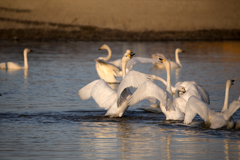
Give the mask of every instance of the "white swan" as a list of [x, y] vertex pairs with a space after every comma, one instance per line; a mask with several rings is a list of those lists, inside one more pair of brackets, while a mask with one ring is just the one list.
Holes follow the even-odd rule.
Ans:
[[208, 105], [198, 98], [194, 96], [190, 97], [188, 103], [187, 101], [186, 111], [185, 115], [184, 124], [188, 124], [192, 122], [193, 119], [196, 115], [197, 114], [204, 120], [206, 124], [210, 124], [210, 128], [215, 129], [220, 128], [225, 126], [228, 128], [232, 128], [234, 124], [233, 120], [231, 117], [238, 109], [240, 106], [240, 96], [239, 99], [234, 101], [228, 106], [229, 90], [234, 81], [235, 80], [227, 80], [226, 82], [226, 86], [224, 104], [221, 112], [218, 112], [210, 109]]
[[[200, 91], [198, 86], [194, 84], [193, 84], [189, 85], [189, 86], [185, 93], [180, 96], [179, 96], [179, 92], [176, 91], [175, 93], [175, 97], [176, 97], [175, 101], [177, 101], [179, 105], [177, 106], [180, 108], [181, 112], [185, 114], [186, 110], [186, 105], [188, 101], [191, 96], [194, 96], [202, 100], [204, 100], [204, 98]], [[178, 88], [181, 87], [183, 87], [179, 85]], [[177, 93], [178, 95], [176, 95]]]
[[28, 52], [32, 52], [33, 51], [27, 48], [25, 48], [23, 53], [24, 57], [24, 66], [20, 66], [19, 64], [12, 62], [6, 62], [0, 63], [0, 69], [16, 70], [23, 69], [27, 69], [29, 68], [28, 64], [27, 55]]
[[98, 49], [100, 50], [105, 49], [109, 52], [108, 53], [107, 57], [98, 57], [98, 59], [105, 61], [109, 61], [112, 55], [112, 52], [109, 46], [105, 44], [104, 44]]
[[[165, 91], [156, 85], [156, 84], [151, 81], [147, 81], [139, 87], [138, 88], [131, 97], [129, 101], [129, 105], [131, 106], [142, 100], [146, 98], [154, 98], [160, 101], [160, 103], [159, 105], [162, 111], [165, 115], [166, 116], [166, 120], [184, 120], [184, 116], [178, 106], [182, 104], [179, 104], [179, 101], [175, 101], [175, 99], [173, 99], [171, 87], [171, 79], [170, 74], [168, 74], [167, 79], [167, 84], [166, 91]], [[163, 60], [163, 62], [168, 73], [171, 72], [170, 69], [170, 62], [167, 60]], [[185, 91], [184, 87], [180, 87], [179, 85], [178, 89], [182, 92], [186, 92]]]
[[[178, 82], [174, 85], [176, 86], [171, 86], [171, 89], [173, 94], [175, 93], [177, 88], [180, 86], [184, 87], [186, 91], [187, 91], [188, 91], [191, 86], [192, 89], [190, 90], [193, 90], [194, 87], [196, 91], [197, 90], [199, 95], [197, 97], [201, 98], [202, 100], [208, 104], [210, 104], [210, 98], [208, 92], [200, 85], [196, 82], [194, 81], [184, 81], [182, 82]], [[156, 80], [160, 81], [165, 85], [167, 86], [167, 81], [162, 78], [155, 75], [151, 75], [151, 80]], [[170, 72], [167, 72], [167, 76], [170, 76]], [[190, 92], [187, 92], [188, 94], [189, 96], [190, 94]], [[160, 60], [162, 59], [160, 58], [159, 58]], [[194, 91], [190, 91], [193, 92], [194, 92]], [[187, 100], [186, 97], [185, 99]], [[192, 86], [193, 85], [195, 86]], [[196, 87], [198, 88], [195, 88]]]
[[123, 79], [118, 88], [117, 92], [110, 87], [105, 81], [101, 79], [93, 81], [78, 91], [78, 92], [80, 99], [84, 100], [89, 99], [91, 96], [99, 106], [100, 107], [108, 110], [105, 116], [116, 117], [122, 117], [122, 116], [128, 107], [129, 106], [127, 102], [129, 95], [131, 94], [129, 89], [127, 87], [131, 86], [136, 87], [137, 87], [147, 80], [148, 76], [148, 75], [135, 71], [130, 71], [126, 76], [126, 65], [129, 60], [135, 55], [129, 50], [127, 50], [122, 59], [122, 70], [123, 72], [122, 77]]
[[[99, 49], [99, 50], [106, 49], [108, 52], [108, 56], [106, 57], [100, 57], [94, 61], [96, 61], [96, 70], [100, 78], [105, 80], [108, 83], [121, 83], [115, 78], [122, 75], [122, 69], [121, 71], [122, 65], [122, 59], [119, 59], [114, 61], [106, 62], [111, 59], [112, 53], [112, 52], [109, 46], [105, 44], [103, 44]], [[150, 58], [136, 57], [136, 58], [129, 60], [125, 68], [126, 68], [126, 73], [128, 73], [131, 68], [132, 70], [133, 65], [134, 65], [137, 63], [152, 63], [157, 61]]]
[[105, 44], [103, 44], [99, 49], [99, 50], [106, 49], [108, 52], [108, 56], [106, 57], [98, 57], [98, 59], [95, 59], [96, 65], [95, 65], [97, 73], [100, 78], [105, 80], [108, 83], [121, 83], [115, 78], [121, 74], [118, 73], [122, 70], [118, 67], [117, 67], [114, 65], [107, 62], [106, 61], [110, 60], [111, 56], [112, 56], [112, 52], [109, 46]]
[[[178, 47], [175, 51], [175, 63], [174, 61], [170, 61], [171, 67], [171, 69], [176, 68], [181, 68], [182, 66], [180, 62], [179, 55], [179, 53], [183, 52], [185, 51], [183, 51], [179, 48]], [[152, 54], [151, 57], [155, 59], [162, 58], [162, 59], [166, 59], [164, 55], [163, 54], [155, 53], [157, 54]], [[166, 68], [165, 67], [162, 63], [154, 62], [153, 61], [153, 65], [158, 68], [162, 69]]]
[[[165, 115], [166, 116], [166, 120], [182, 120], [184, 119], [184, 115], [183, 114], [178, 107], [174, 106], [176, 105], [174, 100], [170, 97], [169, 98], [169, 94], [154, 83], [151, 81], [147, 81], [139, 87], [138, 88], [133, 94], [130, 99], [129, 105], [131, 106], [135, 104], [144, 99], [149, 98], [155, 98], [160, 101], [160, 103], [159, 105], [162, 111]], [[183, 87], [181, 91], [185, 91]], [[168, 107], [172, 108], [168, 110], [167, 107]]]

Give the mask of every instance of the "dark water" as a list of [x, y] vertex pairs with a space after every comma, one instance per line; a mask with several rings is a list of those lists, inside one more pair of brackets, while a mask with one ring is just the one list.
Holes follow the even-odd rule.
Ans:
[[[143, 101], [131, 107], [122, 118], [110, 118], [104, 117], [105, 111], [99, 108], [93, 99], [81, 101], [78, 96], [77, 91], [90, 82], [98, 78], [93, 60], [98, 57], [107, 55], [107, 51], [97, 51], [103, 42], [52, 42], [48, 43], [34, 42], [0, 42], [0, 62], [9, 61], [23, 63], [22, 51], [26, 46], [34, 51], [28, 54], [29, 70], [8, 71], [0, 70], [0, 118], [0, 159], [103, 159], [212, 159], [238, 159], [240, 155], [240, 130], [233, 129], [229, 130], [225, 129], [211, 130], [201, 125], [202, 119], [197, 116], [191, 125], [187, 126], [183, 125], [181, 121], [166, 121], [164, 114], [143, 112], [137, 108], [149, 105], [148, 101]], [[240, 42], [228, 42], [118, 42], [104, 42], [110, 46], [113, 52], [112, 60], [120, 58], [126, 49], [130, 49], [142, 57], [147, 57], [156, 52], [166, 53], [174, 59], [174, 50], [178, 47], [186, 51], [180, 54], [180, 59], [183, 66], [180, 70], [172, 70], [172, 84], [186, 80], [195, 80], [209, 92], [211, 101], [210, 108], [221, 111], [223, 105], [226, 79], [235, 79], [235, 85], [231, 87], [229, 102], [237, 99], [240, 95]], [[133, 69], [146, 73], [152, 73], [166, 79], [166, 71], [153, 68], [152, 64], [136, 64]], [[240, 120], [240, 109], [232, 116], [236, 120]], [[159, 82], [155, 82], [160, 86], [165, 87]]]

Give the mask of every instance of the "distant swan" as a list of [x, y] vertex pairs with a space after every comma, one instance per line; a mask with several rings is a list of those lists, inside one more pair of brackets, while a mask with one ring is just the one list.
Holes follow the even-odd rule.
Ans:
[[[175, 51], [175, 63], [174, 61], [170, 61], [171, 67], [171, 69], [176, 68], [181, 68], [182, 66], [180, 62], [179, 55], [179, 53], [183, 52], [185, 51], [183, 51], [179, 48], [178, 47]], [[155, 53], [157, 54], [153, 54], [152, 53], [151, 58], [157, 59], [159, 58], [166, 59], [164, 55], [159, 53]], [[153, 65], [158, 68], [162, 69], [166, 68], [165, 67], [162, 63], [154, 62], [153, 61]]]
[[[108, 56], [106, 57], [100, 57], [94, 61], [96, 62], [96, 66], [95, 64], [96, 70], [100, 78], [105, 80], [108, 83], [121, 83], [115, 78], [122, 76], [122, 59], [118, 59], [114, 61], [106, 62], [109, 61], [112, 55], [112, 52], [109, 46], [105, 44], [103, 44], [99, 49], [99, 50], [106, 49], [108, 52]], [[133, 65], [134, 65], [137, 63], [152, 63], [157, 61], [150, 58], [139, 57], [135, 57], [134, 59], [129, 60], [125, 67], [126, 69], [126, 73], [128, 73], [131, 68], [132, 70]]]
[[[144, 83], [134, 92], [129, 101], [129, 105], [131, 106], [142, 100], [146, 98], [154, 98], [160, 101], [160, 103], [159, 105], [162, 111], [165, 115], [166, 116], [166, 120], [184, 120], [184, 116], [180, 109], [179, 109], [178, 105], [182, 105], [177, 103], [179, 102], [174, 100], [176, 99], [173, 99], [171, 87], [171, 81], [170, 74], [168, 74], [167, 79], [167, 86], [165, 91], [156, 85], [156, 84], [149, 80]], [[162, 60], [168, 73], [170, 72], [170, 63], [168, 60], [164, 60], [165, 59]], [[185, 92], [185, 91], [184, 87], [180, 87], [180, 85], [177, 90], [182, 91], [180, 92]]]
[[135, 55], [129, 50], [128, 49], [122, 58], [122, 72], [123, 70], [122, 77], [123, 79], [118, 88], [117, 92], [110, 87], [105, 81], [101, 79], [93, 81], [78, 91], [79, 96], [81, 100], [85, 100], [90, 98], [91, 96], [99, 106], [100, 107], [105, 109], [108, 110], [105, 116], [116, 117], [121, 117], [129, 106], [127, 101], [131, 93], [128, 87], [133, 86], [133, 87], [137, 87], [147, 80], [148, 76], [148, 75], [135, 71], [130, 71], [126, 76], [126, 66], [127, 62]]
[[184, 120], [184, 124], [188, 124], [192, 122], [193, 119], [196, 115], [197, 114], [204, 120], [206, 124], [210, 124], [210, 128], [215, 129], [227, 126], [227, 128], [232, 128], [234, 124], [234, 123], [231, 117], [238, 109], [240, 106], [240, 96], [239, 99], [232, 102], [228, 108], [229, 90], [230, 88], [233, 84], [234, 80], [227, 80], [226, 83], [225, 95], [224, 104], [221, 112], [218, 112], [210, 109], [208, 105], [198, 98], [194, 96], [190, 97], [188, 102], [187, 103], [185, 118]]
[[6, 62], [0, 63], [0, 69], [17, 70], [22, 69], [26, 69], [30, 68], [28, 66], [27, 54], [28, 52], [32, 52], [33, 51], [27, 48], [25, 48], [23, 53], [24, 57], [24, 66], [20, 66], [19, 64], [12, 62]]

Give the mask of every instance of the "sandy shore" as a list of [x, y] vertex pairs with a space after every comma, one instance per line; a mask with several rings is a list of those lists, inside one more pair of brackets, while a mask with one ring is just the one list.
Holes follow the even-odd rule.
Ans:
[[169, 40], [240, 40], [240, 23], [239, 19], [240, 15], [240, 5], [239, 0], [183, 0], [179, 1], [175, 0], [90, 0], [38, 0], [34, 1], [30, 0], [11, 0], [0, 2], [0, 39], [5, 40], [52, 40], [90, 40], [94, 41], [107, 40], [117, 40], [146, 41]]

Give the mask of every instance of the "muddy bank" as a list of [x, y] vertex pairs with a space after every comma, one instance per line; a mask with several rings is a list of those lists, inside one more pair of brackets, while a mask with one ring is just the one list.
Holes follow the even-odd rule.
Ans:
[[107, 29], [103, 29], [92, 27], [84, 27], [77, 31], [55, 30], [33, 29], [6, 29], [0, 30], [0, 39], [3, 40], [31, 41], [178, 41], [182, 40], [187, 41], [208, 40], [212, 41], [219, 40], [240, 40], [240, 30], [203, 30], [183, 32], [184, 31], [178, 31], [156, 32], [151, 31], [141, 32], [126, 32], [118, 30]]

